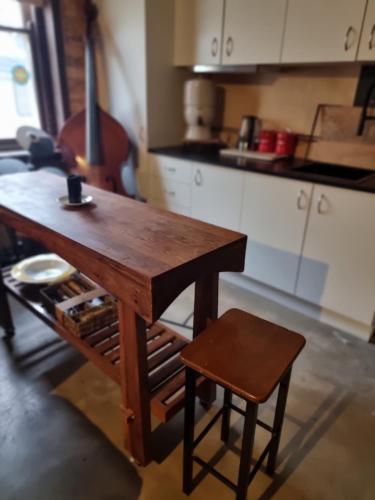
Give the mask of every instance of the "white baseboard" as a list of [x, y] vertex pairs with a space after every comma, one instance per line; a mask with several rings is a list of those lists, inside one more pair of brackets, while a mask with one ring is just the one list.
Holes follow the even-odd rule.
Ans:
[[302, 300], [297, 297], [278, 290], [251, 279], [241, 274], [233, 273], [221, 273], [220, 278], [232, 284], [266, 298], [295, 311], [322, 322], [355, 336], [362, 340], [369, 341], [374, 331], [374, 327], [365, 324]]

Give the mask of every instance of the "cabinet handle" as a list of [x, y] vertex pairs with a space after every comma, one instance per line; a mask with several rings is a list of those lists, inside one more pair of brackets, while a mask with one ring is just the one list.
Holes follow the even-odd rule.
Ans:
[[232, 55], [234, 46], [233, 38], [232, 37], [228, 37], [226, 43], [226, 54], [229, 58]]
[[328, 210], [324, 210], [323, 208], [323, 204], [325, 203], [328, 204], [328, 200], [326, 196], [323, 194], [321, 194], [318, 201], [317, 206], [317, 210], [318, 214], [324, 214], [328, 212]]
[[349, 26], [346, 33], [345, 37], [345, 41], [344, 45], [345, 51], [347, 51], [352, 47], [354, 42], [354, 37], [352, 43], [350, 43], [350, 36], [353, 32], [353, 36], [354, 36], [356, 31], [355, 30], [353, 26]]
[[212, 57], [216, 57], [216, 56], [218, 52], [218, 39], [215, 37], [214, 37], [211, 44], [211, 53]]
[[198, 186], [202, 185], [203, 181], [202, 174], [200, 170], [201, 169], [197, 169], [194, 178], [195, 184]]
[[307, 195], [303, 189], [301, 189], [298, 196], [297, 201], [297, 207], [299, 210], [303, 210], [306, 208], [306, 204], [302, 202], [304, 201], [303, 200], [307, 198]]
[[369, 50], [372, 50], [374, 47], [374, 42], [375, 28], [375, 24], [373, 24], [370, 34], [369, 43]]
[[176, 169], [173, 167], [167, 167], [167, 171], [174, 173], [176, 172]]
[[176, 195], [175, 191], [166, 191], [166, 194], [170, 196], [175, 196]]

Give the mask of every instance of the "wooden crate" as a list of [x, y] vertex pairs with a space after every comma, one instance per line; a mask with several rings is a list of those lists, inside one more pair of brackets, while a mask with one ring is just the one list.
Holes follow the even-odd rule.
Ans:
[[58, 322], [78, 337], [84, 336], [110, 325], [117, 320], [117, 305], [116, 300], [103, 289], [87, 278], [78, 274], [65, 281], [42, 289], [40, 293], [44, 304], [47, 310], [57, 318]]

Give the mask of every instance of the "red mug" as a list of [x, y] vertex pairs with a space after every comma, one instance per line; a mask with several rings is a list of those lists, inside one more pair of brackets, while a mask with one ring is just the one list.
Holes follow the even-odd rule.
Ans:
[[277, 133], [276, 146], [275, 150], [276, 154], [284, 156], [294, 156], [297, 140], [297, 135], [291, 132], [282, 131]]
[[259, 134], [259, 145], [258, 150], [261, 152], [267, 153], [271, 153], [275, 151], [276, 145], [276, 138], [277, 134], [276, 131], [272, 130], [261, 130]]

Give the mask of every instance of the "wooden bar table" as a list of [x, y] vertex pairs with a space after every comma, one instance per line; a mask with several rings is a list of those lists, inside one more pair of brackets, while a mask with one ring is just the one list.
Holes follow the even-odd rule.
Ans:
[[0, 221], [41, 242], [50, 250], [58, 254], [118, 299], [118, 322], [84, 338], [78, 338], [64, 328], [39, 304], [27, 300], [23, 297], [21, 284], [12, 279], [7, 268], [0, 275], [0, 319], [6, 332], [12, 333], [13, 326], [6, 294], [11, 293], [121, 386], [125, 427], [126, 445], [137, 463], [145, 466], [152, 458], [151, 412], [165, 422], [184, 406], [184, 371], [179, 358], [179, 352], [188, 340], [156, 321], [165, 310], [187, 286], [195, 282], [195, 295], [193, 336], [198, 335], [206, 326], [208, 321], [217, 317], [218, 288], [218, 273], [222, 271], [242, 271], [244, 266], [246, 239], [244, 235], [158, 209], [130, 199], [85, 185], [83, 193], [93, 195], [94, 204], [77, 209], [63, 209], [56, 200], [66, 193], [66, 180], [43, 171], [0, 176]]

